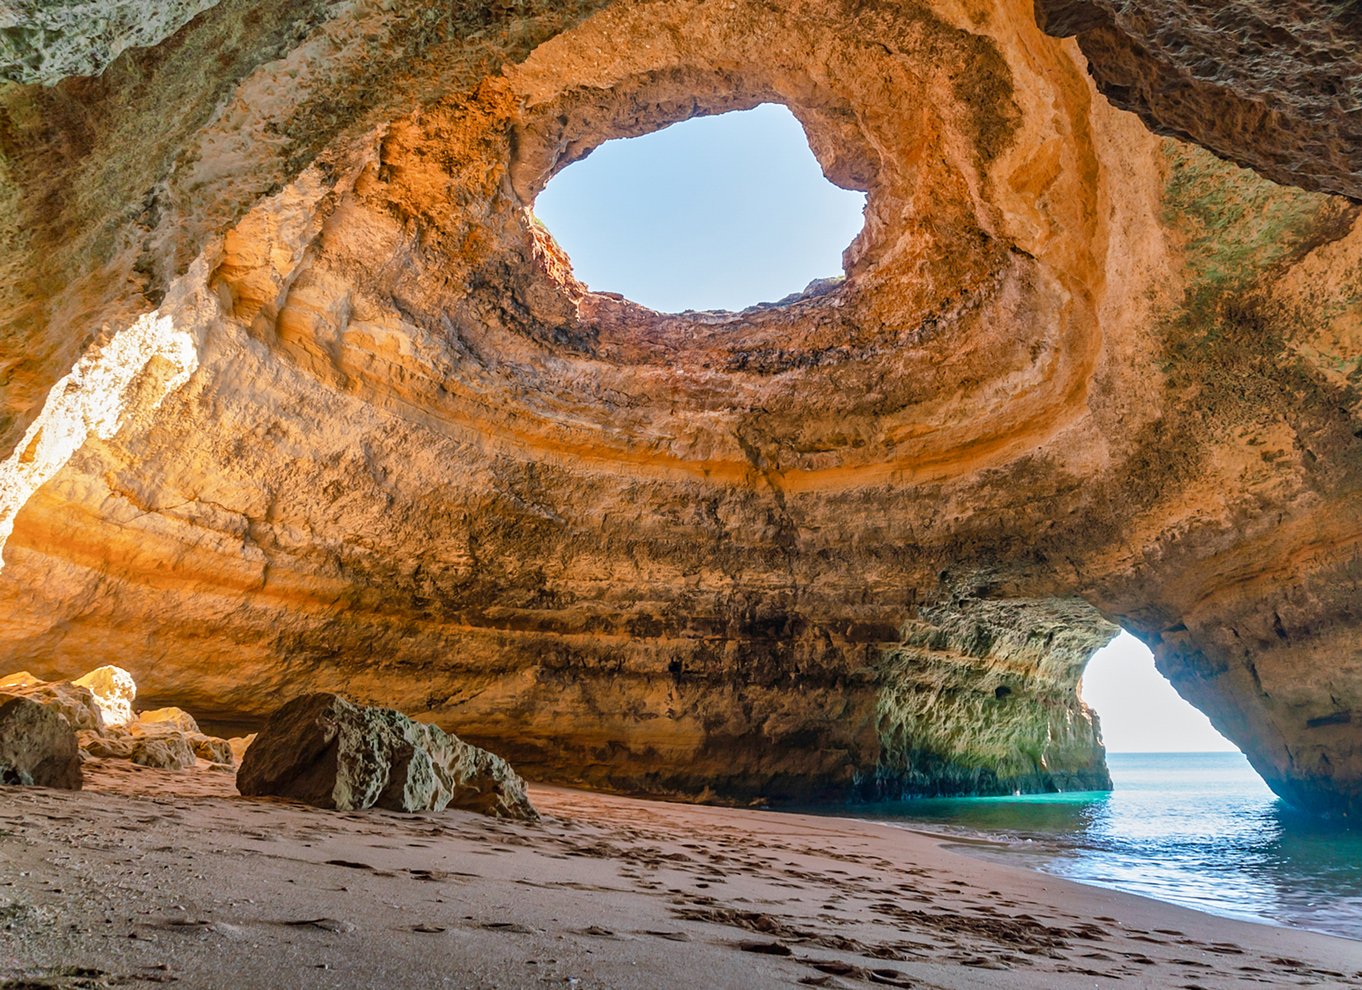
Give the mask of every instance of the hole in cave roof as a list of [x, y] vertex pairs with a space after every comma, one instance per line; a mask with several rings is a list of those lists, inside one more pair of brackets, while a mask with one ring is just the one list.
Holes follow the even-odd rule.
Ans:
[[534, 214], [571, 258], [575, 276], [594, 290], [619, 293], [656, 311], [736, 310], [797, 295], [820, 280], [841, 278], [843, 252], [862, 228], [865, 194], [836, 187], [822, 174], [799, 122], [786, 106], [767, 103], [749, 110], [687, 120], [641, 137], [608, 141], [552, 178], [535, 202]]

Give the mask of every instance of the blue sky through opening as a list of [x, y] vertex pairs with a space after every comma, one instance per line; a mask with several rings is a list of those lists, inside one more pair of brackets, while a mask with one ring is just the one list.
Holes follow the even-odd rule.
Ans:
[[1085, 700], [1099, 715], [1107, 748], [1112, 752], [1194, 752], [1235, 751], [1235, 747], [1212, 727], [1207, 717], [1181, 698], [1154, 666], [1153, 656], [1145, 645], [1123, 630], [1109, 645], [1098, 652], [1090, 662], [1083, 677], [1082, 693]]
[[615, 292], [663, 313], [710, 309], [735, 310], [802, 291], [811, 280], [842, 275], [841, 254], [863, 227], [864, 194], [837, 188], [823, 176], [797, 119], [784, 105], [763, 104], [753, 109], [684, 121], [642, 137], [609, 141], [555, 176], [535, 201], [535, 213], [571, 258], [575, 276], [595, 290]]

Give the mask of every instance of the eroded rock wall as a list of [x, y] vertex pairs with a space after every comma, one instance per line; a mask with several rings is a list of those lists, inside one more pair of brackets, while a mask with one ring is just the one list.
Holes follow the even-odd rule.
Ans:
[[880, 757], [875, 772], [862, 782], [862, 795], [892, 799], [907, 795], [996, 794], [1014, 792], [1108, 790], [1111, 786], [1097, 717], [1074, 690], [1090, 657], [1119, 631], [1082, 601], [1005, 599], [997, 601], [957, 600], [925, 608], [905, 629], [902, 643], [883, 653], [878, 702]]
[[[1098, 727], [1075, 691], [1084, 662], [1121, 622], [1155, 646], [1161, 668], [1286, 794], [1319, 807], [1350, 807], [1362, 794], [1362, 751], [1346, 728], [1362, 701], [1353, 589], [1362, 530], [1357, 339], [1362, 322], [1362, 238], [1348, 202], [1277, 185], [1150, 131], [1097, 96], [1078, 47], [1042, 34], [1029, 4], [615, 3], [598, 10], [492, 8], [434, 25], [359, 2], [270, 22], [224, 0], [152, 51], [124, 53], [99, 79], [6, 90], [8, 147], [72, 132], [63, 108], [80, 96], [84, 144], [59, 168], [9, 174], [13, 193], [104, 190], [32, 212], [48, 250], [18, 255], [3, 303], [11, 477], [42, 478], [18, 500], [0, 579], [0, 653], [43, 677], [117, 661], [147, 693], [205, 714], [265, 713], [298, 690], [332, 690], [430, 717], [537, 777], [690, 797], [777, 798], [1097, 786], [1106, 782]], [[584, 287], [528, 210], [551, 173], [607, 139], [773, 99], [792, 107], [830, 179], [868, 192], [865, 229], [848, 251], [846, 280], [779, 307], [666, 317]], [[157, 93], [148, 65], [201, 67], [203, 45], [233, 37], [233, 67], [192, 92], [182, 130], [154, 128], [165, 166], [151, 213], [109, 176], [114, 107]], [[170, 321], [194, 359], [148, 366], [102, 396], [96, 420], [43, 419], [46, 384], [140, 319]], [[59, 235], [77, 222], [135, 247], [111, 253]], [[74, 429], [82, 441], [48, 461], [34, 436]]]
[[71, 76], [97, 76], [126, 49], [156, 45], [202, 11], [213, 5], [217, 0], [11, 0], [0, 13], [0, 62], [4, 67], [1, 77], [6, 81], [53, 84]]
[[1117, 106], [1136, 112], [1157, 132], [1196, 142], [1237, 163], [1254, 168], [1273, 180], [1362, 200], [1362, 19], [1352, 4], [1312, 1], [1283, 3], [1270, 0], [1224, 3], [1213, 0], [1034, 0], [1038, 22], [1055, 37], [1076, 36], [1101, 92]]

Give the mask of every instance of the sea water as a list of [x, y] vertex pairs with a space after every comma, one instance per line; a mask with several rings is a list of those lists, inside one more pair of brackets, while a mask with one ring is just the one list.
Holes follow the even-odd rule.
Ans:
[[970, 845], [968, 852], [1024, 865], [1086, 883], [1123, 890], [1217, 914], [1362, 939], [1362, 829], [1299, 815], [1275, 797], [1240, 753], [1161, 753], [1157, 754], [1111, 754], [1108, 760], [1115, 788], [1112, 792], [1084, 792], [991, 798], [912, 800], [857, 809], [860, 816], [991, 841], [990, 845]]

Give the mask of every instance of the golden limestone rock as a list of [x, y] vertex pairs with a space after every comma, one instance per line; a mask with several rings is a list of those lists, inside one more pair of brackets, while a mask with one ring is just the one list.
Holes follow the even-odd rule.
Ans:
[[138, 689], [129, 671], [108, 664], [70, 682], [43, 682], [26, 671], [0, 678], [0, 694], [27, 698], [55, 712], [74, 732], [79, 749], [89, 758], [129, 760], [140, 765], [168, 769], [194, 768], [200, 759], [229, 768], [239, 760], [232, 742], [203, 733], [192, 715], [174, 706], [135, 713], [131, 707]]
[[[1290, 800], [1321, 811], [1362, 808], [1362, 617], [1356, 592], [1362, 535], [1362, 240], [1351, 201], [1279, 184], [1149, 128], [1102, 96], [1123, 84], [1096, 62], [1094, 18], [1041, 31], [1031, 0], [864, 3], [776, 0], [401, 5], [266, 1], [212, 6], [80, 77], [74, 55], [0, 89], [0, 244], [0, 657], [49, 679], [115, 659], [153, 696], [195, 711], [258, 719], [298, 692], [329, 691], [422, 715], [547, 780], [686, 797], [809, 799], [1105, 786], [1101, 733], [1076, 690], [1086, 661], [1120, 624], [1151, 644], [1160, 669]], [[790, 107], [830, 181], [868, 194], [864, 229], [845, 254], [845, 279], [745, 312], [660, 314], [584, 286], [530, 211], [548, 178], [605, 141], [768, 101]]]

